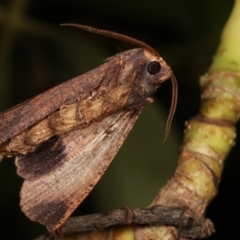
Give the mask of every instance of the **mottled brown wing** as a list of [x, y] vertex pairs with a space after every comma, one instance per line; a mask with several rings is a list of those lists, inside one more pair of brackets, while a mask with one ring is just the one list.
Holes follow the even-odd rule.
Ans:
[[64, 147], [62, 156], [65, 163], [50, 173], [32, 181], [25, 180], [21, 192], [21, 206], [23, 211], [31, 220], [39, 222], [47, 226], [50, 232], [60, 227], [75, 209], [89, 193], [103, 174], [131, 130], [140, 113], [141, 109], [136, 110], [118, 112], [88, 126], [87, 128], [70, 132], [61, 136], [61, 143]]
[[0, 115], [0, 144], [4, 142], [18, 133], [24, 130], [28, 127], [37, 122], [46, 116], [60, 107], [66, 104], [74, 102], [81, 99], [88, 93], [100, 85], [104, 78], [114, 78], [114, 67], [116, 67], [116, 62], [112, 61], [111, 64], [104, 64], [93, 70], [70, 80], [59, 85], [37, 96], [3, 112]]

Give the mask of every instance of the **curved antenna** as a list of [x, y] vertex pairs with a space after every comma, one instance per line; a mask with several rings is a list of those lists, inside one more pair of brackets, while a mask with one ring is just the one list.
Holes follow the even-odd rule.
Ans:
[[170, 111], [168, 116], [166, 125], [165, 134], [163, 142], [165, 142], [170, 132], [171, 125], [173, 117], [174, 116], [177, 104], [178, 92], [178, 87], [176, 79], [173, 73], [171, 73], [172, 92], [172, 98]]
[[152, 53], [154, 55], [158, 57], [159, 57], [159, 55], [156, 50], [155, 50], [150, 46], [144, 42], [141, 41], [132, 37], [127, 36], [123, 34], [118, 33], [106, 30], [94, 28], [90, 27], [91, 26], [77, 24], [69, 23], [63, 23], [65, 24], [60, 24], [60, 26], [66, 26], [73, 27], [85, 30], [93, 33], [102, 35], [106, 36], [120, 40], [130, 43], [145, 49]]

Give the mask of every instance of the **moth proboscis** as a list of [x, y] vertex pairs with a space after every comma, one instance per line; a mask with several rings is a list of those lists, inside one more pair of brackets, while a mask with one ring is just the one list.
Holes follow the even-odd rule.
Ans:
[[0, 158], [16, 156], [17, 173], [25, 179], [20, 194], [21, 199], [20, 204], [23, 211], [30, 219], [46, 225], [49, 231], [54, 231], [62, 225], [75, 209], [89, 193], [98, 181], [123, 143], [145, 105], [152, 102], [151, 97], [161, 85], [165, 81], [170, 78], [172, 83], [172, 103], [166, 126], [165, 140], [169, 133], [171, 122], [176, 108], [177, 98], [177, 83], [171, 69], [155, 50], [146, 43], [125, 35], [113, 32], [75, 24], [61, 24], [67, 26], [75, 27], [128, 42], [136, 45], [141, 48], [134, 49], [119, 53], [107, 59], [105, 63], [94, 69], [82, 75], [76, 77], [53, 88], [0, 114]]

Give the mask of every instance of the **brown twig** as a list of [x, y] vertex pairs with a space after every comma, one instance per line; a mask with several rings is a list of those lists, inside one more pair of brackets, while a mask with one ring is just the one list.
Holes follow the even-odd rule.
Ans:
[[[210, 236], [214, 232], [214, 228], [212, 222], [207, 219], [203, 219], [195, 220], [191, 218], [192, 215], [190, 210], [185, 207], [176, 208], [170, 207], [166, 207], [159, 205], [157, 205], [150, 208], [144, 209], [132, 209], [127, 207], [123, 209], [114, 210], [105, 214], [94, 214], [69, 218], [63, 225], [55, 234], [64, 236], [67, 235], [92, 231], [101, 230], [110, 227], [127, 225], [131, 224], [135, 224], [143, 226], [156, 225], [164, 225], [175, 226], [179, 228], [179, 236], [187, 238], [204, 238]], [[49, 235], [45, 235], [38, 238], [35, 240], [46, 240], [55, 239], [54, 237]]]

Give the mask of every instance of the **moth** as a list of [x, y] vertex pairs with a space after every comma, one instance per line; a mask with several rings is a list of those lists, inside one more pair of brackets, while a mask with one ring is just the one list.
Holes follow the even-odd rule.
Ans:
[[172, 103], [166, 126], [165, 138], [168, 136], [172, 119], [176, 108], [177, 98], [177, 83], [170, 67], [151, 46], [134, 38], [110, 31], [98, 29], [83, 25], [71, 24], [62, 24], [62, 26], [70, 26], [135, 44], [138, 48], [119, 53], [109, 58], [100, 66], [82, 75], [78, 76], [55, 87], [0, 114], [0, 158], [16, 156], [15, 162], [18, 174], [25, 179], [20, 194], [20, 205], [22, 210], [32, 221], [36, 221], [46, 226], [50, 232], [60, 227], [89, 193], [101, 177], [131, 130], [143, 107], [153, 101], [151, 97], [164, 82], [171, 78], [172, 86]]

